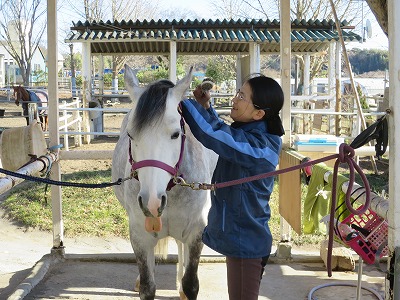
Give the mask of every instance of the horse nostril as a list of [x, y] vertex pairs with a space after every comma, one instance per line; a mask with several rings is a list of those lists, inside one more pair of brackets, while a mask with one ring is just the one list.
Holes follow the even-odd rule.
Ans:
[[141, 209], [143, 212], [143, 200], [141, 195], [138, 195], [138, 202]]
[[161, 216], [162, 213], [165, 208], [167, 201], [167, 195], [165, 194], [164, 193], [161, 197], [161, 204], [159, 208], [158, 209], [159, 216]]

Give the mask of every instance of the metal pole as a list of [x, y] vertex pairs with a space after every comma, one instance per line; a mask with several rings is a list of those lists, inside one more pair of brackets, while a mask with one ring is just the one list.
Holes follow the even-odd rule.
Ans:
[[358, 268], [358, 273], [357, 290], [357, 294], [356, 299], [359, 300], [361, 299], [361, 293], [362, 285], [361, 287], [362, 281], [363, 264], [363, 260], [360, 255], [359, 257], [358, 264], [359, 270]]
[[[46, 157], [46, 159], [37, 160], [22, 167], [15, 172], [15, 173], [34, 176], [39, 172], [48, 168], [50, 163], [54, 163], [58, 160], [58, 156], [54, 153], [50, 153], [41, 157], [42, 158]], [[25, 180], [19, 177], [9, 176], [9, 175], [0, 179], [0, 194], [2, 194], [9, 190], [13, 187], [23, 182]]]

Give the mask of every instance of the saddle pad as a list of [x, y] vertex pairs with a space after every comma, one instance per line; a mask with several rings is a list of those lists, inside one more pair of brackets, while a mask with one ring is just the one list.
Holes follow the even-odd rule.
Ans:
[[31, 160], [29, 154], [39, 156], [41, 156], [47, 153], [47, 144], [40, 124], [35, 120], [28, 126], [11, 128], [3, 131], [0, 137], [1, 153], [1, 162], [4, 169], [12, 171], [16, 171]]

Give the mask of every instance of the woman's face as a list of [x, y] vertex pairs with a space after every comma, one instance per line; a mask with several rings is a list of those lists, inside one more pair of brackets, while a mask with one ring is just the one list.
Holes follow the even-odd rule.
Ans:
[[252, 100], [252, 91], [250, 86], [246, 81], [232, 100], [232, 108], [230, 114], [231, 118], [235, 121], [244, 122], [249, 122], [260, 119], [256, 117], [260, 110], [254, 107]]

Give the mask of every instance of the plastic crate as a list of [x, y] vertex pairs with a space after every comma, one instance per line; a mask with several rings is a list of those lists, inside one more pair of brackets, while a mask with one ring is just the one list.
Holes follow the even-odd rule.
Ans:
[[341, 240], [347, 245], [353, 249], [357, 254], [361, 256], [364, 261], [369, 264], [374, 264], [377, 256], [377, 252], [381, 251], [378, 256], [380, 258], [388, 254], [388, 226], [387, 221], [379, 216], [369, 208], [365, 213], [358, 215], [351, 214], [341, 222], [351, 227], [352, 224], [356, 225], [359, 229], [359, 230], [353, 228], [353, 233], [346, 237], [341, 236]]

